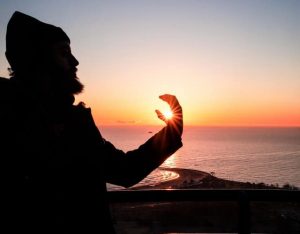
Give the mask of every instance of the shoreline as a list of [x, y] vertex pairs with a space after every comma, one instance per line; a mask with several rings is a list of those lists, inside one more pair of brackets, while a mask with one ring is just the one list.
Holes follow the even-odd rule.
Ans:
[[173, 168], [159, 167], [158, 169], [163, 171], [167, 171], [176, 173], [178, 175], [176, 178], [165, 181], [159, 182], [155, 184], [151, 185], [142, 185], [136, 186], [130, 189], [136, 190], [147, 189], [178, 189], [193, 185], [199, 185], [205, 177], [209, 176], [209, 173], [204, 172], [202, 171], [189, 169], [179, 168]]
[[262, 182], [260, 183], [243, 182], [224, 179], [214, 176], [209, 173], [197, 170], [180, 168], [173, 168], [159, 167], [160, 171], [161, 170], [177, 173], [179, 175], [175, 178], [167, 181], [159, 182], [153, 185], [139, 185], [128, 189], [137, 190], [160, 189], [287, 189], [298, 190], [298, 188], [292, 185], [289, 185], [281, 187], [277, 185], [269, 185]]

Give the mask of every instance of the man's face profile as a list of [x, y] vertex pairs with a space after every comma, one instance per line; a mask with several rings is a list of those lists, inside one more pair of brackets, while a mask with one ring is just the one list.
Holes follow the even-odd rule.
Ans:
[[71, 52], [71, 49], [69, 43], [65, 41], [61, 41], [61, 42], [54, 43], [54, 44], [51, 49], [52, 49], [52, 51], [53, 59], [57, 66], [61, 68], [63, 71], [68, 72], [72, 72], [70, 71], [76, 72], [76, 66], [80, 64], [79, 63], [76, 58], [75, 58]]
[[61, 88], [65, 91], [72, 94], [78, 94], [83, 90], [83, 86], [80, 82], [76, 75], [77, 67], [79, 63], [76, 58], [72, 54], [69, 42], [65, 41], [55, 42], [51, 47], [50, 52], [50, 65], [49, 69], [53, 76], [54, 85], [58, 87], [56, 88]]

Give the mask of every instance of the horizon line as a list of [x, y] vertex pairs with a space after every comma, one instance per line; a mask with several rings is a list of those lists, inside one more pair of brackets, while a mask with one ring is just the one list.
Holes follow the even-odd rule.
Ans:
[[[204, 127], [219, 128], [300, 128], [300, 125], [217, 125], [191, 124], [185, 124], [184, 127], [201, 127], [206, 128]], [[123, 124], [118, 123], [114, 124], [107, 124], [95, 125], [98, 127], [163, 127], [166, 125], [162, 124]]]

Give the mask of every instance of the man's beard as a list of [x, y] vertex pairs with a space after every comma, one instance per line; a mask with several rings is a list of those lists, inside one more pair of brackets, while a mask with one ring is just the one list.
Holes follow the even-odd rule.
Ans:
[[78, 94], [82, 92], [84, 88], [84, 86], [79, 80], [79, 79], [76, 74], [77, 69], [75, 67], [74, 69], [67, 71], [63, 71], [57, 68], [53, 75], [52, 86], [53, 89], [55, 93], [61, 94], [72, 95]]

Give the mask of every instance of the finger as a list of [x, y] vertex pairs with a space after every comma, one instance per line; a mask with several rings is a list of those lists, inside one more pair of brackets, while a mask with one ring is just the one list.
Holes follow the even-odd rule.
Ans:
[[155, 110], [156, 113], [158, 118], [165, 122], [166, 122], [166, 118], [165, 117], [159, 110]]
[[159, 98], [168, 103], [169, 103], [175, 98], [177, 98], [173, 95], [169, 94], [163, 94], [165, 95], [160, 95]]
[[158, 118], [164, 120], [165, 118], [165, 117], [159, 110], [155, 110], [156, 113]]
[[181, 110], [181, 107], [176, 97], [176, 96], [168, 94], [163, 94], [165, 95], [160, 95], [159, 98], [164, 101], [167, 102], [170, 106], [170, 107], [174, 113], [175, 113]]

